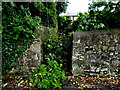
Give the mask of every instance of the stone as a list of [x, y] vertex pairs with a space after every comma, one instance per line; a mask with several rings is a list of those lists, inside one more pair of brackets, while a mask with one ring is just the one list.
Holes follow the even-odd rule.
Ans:
[[40, 52], [40, 45], [41, 47], [40, 42], [35, 41], [32, 45], [31, 45], [29, 50], [35, 52]]
[[81, 40], [80, 39], [76, 42], [74, 43], [80, 44]]
[[95, 72], [96, 68], [95, 66], [91, 66], [90, 68], [92, 72]]
[[82, 61], [85, 59], [79, 57], [79, 60]]
[[103, 46], [102, 48], [103, 50], [107, 50], [109, 48], [107, 46]]
[[110, 64], [109, 62], [103, 61], [103, 64], [107, 66], [111, 65]]
[[80, 59], [76, 56], [72, 56], [72, 60], [77, 60]]
[[[73, 48], [72, 61], [72, 65], [74, 69], [79, 71], [72, 71], [73, 75], [75, 73], [79, 74], [81, 73], [87, 76], [93, 76], [93, 74], [99, 76], [104, 76], [111, 75], [115, 76], [116, 73], [117, 77], [119, 74], [118, 75], [119, 70], [118, 70], [120, 66], [120, 33], [118, 31], [115, 30], [110, 32], [104, 31], [95, 31], [91, 33], [92, 32], [75, 32], [73, 35]], [[83, 71], [84, 72], [80, 72], [80, 68], [82, 68]], [[75, 45], [74, 42], [77, 42]], [[113, 71], [115, 74], [112, 74]], [[82, 73], [85, 72], [87, 73]], [[94, 73], [89, 73], [92, 72]], [[75, 63], [75, 67], [74, 65]]]
[[78, 74], [79, 72], [79, 66], [77, 64], [73, 64], [72, 67], [72, 73], [74, 74]]
[[91, 62], [92, 63], [96, 62], [97, 61], [93, 59], [89, 61]]
[[81, 55], [78, 57], [84, 59], [86, 57]]
[[113, 41], [117, 43], [119, 41], [117, 39], [113, 39], [115, 40]]
[[115, 54], [118, 54], [117, 50], [116, 52], [115, 50]]
[[7, 73], [11, 74], [15, 74], [18, 73], [16, 74], [20, 73], [20, 70], [19, 69], [13, 69], [11, 70]]
[[108, 71], [108, 68], [104, 68], [100, 70], [103, 71], [101, 72]]
[[113, 55], [115, 54], [112, 52], [110, 52], [111, 57]]
[[113, 50], [114, 52], [115, 48], [116, 47], [109, 47], [109, 50]]
[[112, 63], [111, 63], [113, 67], [120, 67], [120, 61], [118, 60], [112, 60]]
[[98, 68], [97, 67], [96, 72], [100, 72], [100, 68]]
[[96, 76], [96, 74], [94, 73], [90, 73], [90, 76]]

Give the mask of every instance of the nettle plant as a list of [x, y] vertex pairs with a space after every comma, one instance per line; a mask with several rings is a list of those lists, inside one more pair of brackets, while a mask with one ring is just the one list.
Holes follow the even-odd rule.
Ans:
[[54, 60], [49, 61], [48, 59], [47, 65], [43, 64], [39, 66], [41, 67], [38, 67], [32, 70], [32, 71], [29, 77], [30, 79], [30, 83], [32, 83], [32, 87], [36, 88], [47, 89], [60, 89], [62, 84], [62, 82], [65, 78], [66, 80], [65, 72], [61, 69], [62, 65], [63, 64], [59, 64]]

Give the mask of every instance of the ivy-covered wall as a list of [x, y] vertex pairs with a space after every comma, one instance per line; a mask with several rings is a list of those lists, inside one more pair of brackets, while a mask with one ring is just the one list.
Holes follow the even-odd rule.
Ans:
[[[50, 29], [51, 28], [56, 28], [57, 26], [57, 20], [56, 7], [56, 3], [54, 2], [2, 2], [2, 36], [3, 38], [2, 45], [3, 46], [2, 51], [3, 53], [2, 62], [3, 60], [2, 65], [3, 72], [12, 68], [11, 63], [15, 62], [23, 53], [24, 52], [25, 52], [27, 48], [29, 48], [33, 41], [40, 36], [40, 33], [37, 33], [38, 32], [42, 32], [48, 34], [52, 33]], [[41, 26], [45, 26], [47, 29], [47, 30], [43, 27]], [[36, 33], [36, 28], [37, 30], [37, 32]], [[55, 29], [54, 31], [56, 32]]]
[[[30, 44], [29, 48], [28, 46], [27, 48], [18, 59], [11, 64], [10, 67], [12, 67], [11, 70], [10, 70], [7, 72], [11, 74], [15, 74], [28, 75], [31, 71], [31, 69], [38, 67], [44, 62], [48, 63], [46, 62], [48, 61], [43, 61], [43, 49], [42, 45], [45, 39], [49, 36], [51, 36], [49, 35], [55, 36], [57, 32], [57, 28], [51, 28], [42, 26], [42, 27], [44, 31], [40, 30], [36, 28], [35, 31], [36, 34], [40, 34], [40, 36], [32, 41]], [[21, 47], [21, 45], [18, 45], [18, 47]]]
[[119, 31], [120, 29], [113, 29], [109, 32], [104, 30], [98, 31], [93, 31], [77, 32], [73, 33], [73, 43], [72, 60], [72, 73], [75, 74], [79, 74], [85, 76], [119, 76], [120, 68], [120, 33]]

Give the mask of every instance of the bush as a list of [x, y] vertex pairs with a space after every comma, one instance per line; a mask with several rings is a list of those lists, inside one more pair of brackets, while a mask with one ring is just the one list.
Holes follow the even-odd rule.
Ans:
[[59, 16], [58, 19], [58, 31], [59, 33], [63, 33], [67, 35], [68, 35], [69, 32], [71, 32], [71, 26], [72, 20], [69, 18], [63, 16]]
[[[110, 29], [111, 28], [120, 28], [120, 1], [114, 2], [114, 0], [112, 2], [112, 0], [109, 2], [105, 2], [107, 1], [101, 2], [95, 2], [91, 3], [89, 7], [90, 13], [90, 15], [96, 16], [96, 20], [101, 21], [106, 27]], [[100, 9], [103, 8], [102, 10]]]
[[52, 36], [49, 36], [44, 40], [42, 45], [43, 47], [43, 59], [45, 60], [43, 60], [46, 65], [47, 60], [55, 60], [59, 63], [63, 63], [63, 59], [62, 58], [64, 54], [62, 41], [63, 37], [64, 36], [60, 36], [60, 38], [58, 35], [54, 36], [50, 35]]
[[34, 87], [43, 89], [47, 88], [45, 89], [60, 89], [62, 84], [61, 85], [62, 79], [63, 81], [66, 77], [65, 76], [65, 72], [61, 69], [62, 65], [62, 64], [59, 65], [55, 60], [51, 60], [50, 62], [49, 59], [47, 65], [43, 64], [41, 66], [34, 69], [32, 71], [29, 77], [30, 79], [31, 84], [32, 82], [32, 87]]
[[75, 31], [89, 31], [96, 30], [100, 30], [105, 28], [104, 24], [102, 23], [98, 20], [97, 20], [95, 15], [93, 16], [92, 16], [88, 13], [79, 13], [77, 20], [74, 21], [72, 25], [72, 30]]
[[43, 48], [43, 60], [44, 62], [42, 63], [46, 64], [47, 60], [56, 60], [59, 64], [62, 63], [63, 63], [63, 67], [62, 67], [65, 71], [70, 72], [71, 68], [71, 64], [72, 60], [71, 61], [72, 57], [72, 34], [66, 35], [62, 33], [60, 33], [55, 36], [50, 36], [46, 38], [43, 42], [42, 46]]

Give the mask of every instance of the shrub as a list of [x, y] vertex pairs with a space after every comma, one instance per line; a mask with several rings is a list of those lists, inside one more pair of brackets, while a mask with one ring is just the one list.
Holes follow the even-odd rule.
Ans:
[[47, 62], [46, 60], [56, 60], [58, 63], [62, 63], [63, 61], [62, 56], [63, 58], [64, 53], [63, 49], [62, 38], [64, 37], [60, 36], [57, 36], [59, 35], [54, 36], [50, 35], [52, 36], [49, 36], [44, 40], [42, 45], [43, 47], [43, 59], [45, 60], [43, 60], [46, 65], [46, 61]]
[[75, 31], [88, 31], [97, 30], [101, 30], [105, 28], [104, 24], [100, 22], [100, 21], [96, 19], [96, 16], [92, 16], [88, 13], [79, 13], [77, 20], [74, 21], [72, 25], [72, 30]]
[[43, 60], [44, 62], [42, 63], [46, 64], [47, 60], [56, 60], [59, 64], [62, 63], [63, 63], [63, 67], [62, 67], [65, 71], [70, 72], [71, 68], [71, 64], [72, 60], [71, 61], [72, 55], [72, 33], [68, 35], [65, 35], [64, 33], [60, 33], [55, 36], [50, 36], [48, 37], [44, 40], [42, 45], [43, 49]]
[[32, 71], [29, 77], [30, 79], [31, 84], [32, 82], [32, 87], [38, 87], [36, 88], [46, 89], [44, 88], [49, 89], [60, 89], [62, 84], [61, 85], [62, 79], [63, 81], [66, 77], [65, 76], [65, 72], [61, 69], [62, 65], [62, 64], [59, 65], [55, 60], [51, 60], [50, 62], [49, 59], [47, 65], [43, 64], [41, 66], [34, 69]]

